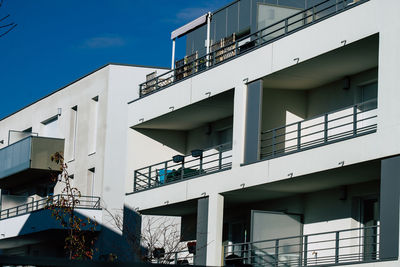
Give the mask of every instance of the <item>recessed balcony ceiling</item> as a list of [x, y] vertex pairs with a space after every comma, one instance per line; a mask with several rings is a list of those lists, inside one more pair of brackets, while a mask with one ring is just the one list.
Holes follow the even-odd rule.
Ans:
[[290, 178], [274, 182], [252, 187], [237, 190], [229, 192], [223, 194], [227, 203], [233, 204], [235, 203], [254, 202], [291, 196], [298, 194], [300, 194], [320, 191], [345, 185], [357, 184], [380, 179], [380, 161], [371, 161], [369, 162], [347, 166], [325, 171], [315, 173], [298, 177]]
[[201, 101], [177, 110], [168, 113], [164, 115], [135, 126], [134, 129], [153, 129], [176, 130], [189, 130], [194, 129], [208, 123], [229, 117], [233, 115], [233, 100], [234, 90], [229, 90], [229, 91], [219, 94]]
[[279, 89], [312, 89], [348, 76], [350, 76], [378, 66], [379, 42], [379, 34], [374, 35], [344, 46], [324, 54], [300, 63], [267, 76], [263, 80], [264, 88]]

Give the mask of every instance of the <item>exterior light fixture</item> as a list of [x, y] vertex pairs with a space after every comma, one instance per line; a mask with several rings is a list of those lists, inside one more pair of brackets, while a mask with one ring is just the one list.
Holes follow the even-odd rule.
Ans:
[[184, 156], [180, 155], [175, 155], [174, 157], [173, 155], [173, 159], [172, 157], [174, 163], [177, 163], [184, 162]]
[[195, 149], [191, 151], [192, 158], [193, 157], [199, 157], [203, 155], [203, 150], [199, 149]]

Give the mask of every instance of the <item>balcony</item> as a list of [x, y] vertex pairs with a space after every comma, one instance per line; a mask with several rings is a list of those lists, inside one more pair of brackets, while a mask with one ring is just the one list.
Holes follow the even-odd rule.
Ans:
[[310, 8], [303, 10], [264, 28], [256, 32], [240, 38], [236, 38], [235, 34], [227, 37], [218, 42], [214, 43], [211, 47], [211, 52], [203, 56], [199, 56], [197, 52], [182, 59], [177, 61], [175, 69], [158, 76], [154, 73], [149, 74], [146, 78], [146, 82], [139, 85], [139, 98], [149, 95], [162, 89], [205, 71], [258, 48], [273, 42], [288, 35], [312, 25], [332, 16], [369, 1], [370, 0], [362, 0], [358, 1], [352, 0], [326, 0]]
[[199, 149], [193, 150], [190, 155], [178, 155], [173, 157], [173, 159], [148, 166], [134, 171], [134, 185], [133, 192], [159, 187], [184, 180], [214, 173], [230, 169], [232, 163], [231, 159], [232, 157], [231, 144], [223, 144], [212, 148], [203, 150]]
[[[60, 203], [60, 198], [64, 196], [59, 194], [60, 195], [51, 196], [34, 201], [30, 202], [10, 208], [6, 209], [0, 211], [0, 220], [2, 220], [10, 218], [40, 210], [47, 209], [51, 204], [56, 203]], [[79, 203], [76, 204], [75, 208], [78, 209], [84, 208], [85, 209], [100, 209], [100, 197], [82, 196], [78, 198]]]
[[59, 166], [50, 159], [51, 155], [57, 152], [63, 153], [64, 149], [64, 140], [62, 139], [49, 138], [33, 136], [29, 136], [2, 149], [0, 149], [0, 188], [7, 189], [20, 185], [35, 184], [42, 182], [49, 182], [52, 173], [59, 171]]
[[380, 227], [376, 225], [374, 226], [342, 230], [290, 237], [241, 243], [231, 244], [224, 246], [224, 265], [241, 265], [245, 264], [248, 266], [282, 266], [291, 267], [314, 266], [355, 263], [360, 262], [370, 262], [380, 260], [379, 255], [379, 233]]
[[[0, 211], [0, 248], [5, 249], [25, 245], [34, 244], [42, 242], [60, 234], [66, 230], [59, 221], [52, 216], [52, 210], [47, 208], [53, 203], [56, 203], [61, 197], [61, 195], [55, 195], [55, 196], [43, 198], [35, 201], [32, 201]], [[75, 214], [83, 220], [94, 220], [98, 223], [94, 228], [95, 232], [101, 230], [102, 211], [100, 205], [100, 197], [93, 197], [83, 196], [78, 198], [79, 202], [75, 207]], [[83, 230], [90, 230], [91, 224], [87, 224]]]
[[377, 99], [372, 99], [367, 101], [327, 113], [311, 118], [272, 129], [261, 133], [260, 148], [260, 159], [269, 159], [314, 148], [325, 145], [376, 132], [377, 128]]

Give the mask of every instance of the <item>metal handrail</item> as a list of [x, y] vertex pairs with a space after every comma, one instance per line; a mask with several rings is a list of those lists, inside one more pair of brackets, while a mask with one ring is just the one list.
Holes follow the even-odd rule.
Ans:
[[[6, 209], [0, 211], [0, 220], [6, 219], [33, 212], [34, 211], [45, 209], [52, 205], [54, 203], [59, 203], [61, 198], [68, 196], [63, 194], [59, 194], [57, 195], [51, 196], [34, 201], [30, 202], [10, 208]], [[78, 203], [76, 203], [75, 208], [96, 209], [101, 209], [100, 204], [100, 197], [88, 196], [79, 196], [81, 197], [76, 196]]]
[[[273, 129], [261, 132], [260, 141], [260, 158], [262, 159], [275, 157], [284, 154], [296, 152], [318, 146], [323, 145], [366, 134], [376, 132], [377, 127], [376, 114], [367, 114], [377, 109], [377, 99], [372, 99], [367, 101], [318, 115], [308, 119], [277, 127]], [[341, 112], [349, 112], [336, 117]]]
[[[369, 1], [370, 0], [362, 0], [356, 3], [347, 3], [351, 0], [326, 0], [325, 1], [291, 15], [286, 18], [265, 27], [255, 32], [240, 38], [203, 56], [185, 63], [181, 66], [164, 73], [139, 85], [139, 98], [159, 90], [165, 87], [176, 83], [221, 63], [229, 59], [234, 58], [253, 50], [261, 46], [275, 41], [298, 30], [312, 25], [326, 18]], [[284, 32], [275, 36], [270, 36], [282, 30]], [[294, 21], [288, 21], [297, 17], [302, 17]], [[282, 24], [282, 26], [275, 29], [273, 28]], [[330, 12], [328, 11], [334, 8], [334, 11]], [[323, 7], [326, 3], [329, 6]], [[296, 24], [303, 24], [297, 27]], [[240, 43], [250, 40], [243, 44]], [[322, 13], [328, 10], [326, 14]], [[322, 14], [319, 18], [316, 16]], [[266, 40], [267, 37], [272, 39]], [[273, 31], [266, 33], [269, 30]], [[331, 5], [330, 2], [334, 1]], [[295, 29], [289, 29], [293, 27]]]
[[[179, 250], [177, 251], [165, 252], [162, 262], [164, 264], [184, 265], [193, 265], [194, 261], [194, 254], [191, 253], [187, 250]], [[160, 260], [156, 261], [156, 263], [160, 263]]]
[[[224, 245], [224, 263], [238, 264], [238, 262], [258, 265], [262, 262], [268, 267], [270, 263], [274, 266], [304, 266], [311, 265], [332, 264], [336, 264], [346, 262], [357, 262], [379, 260], [379, 245], [380, 227], [376, 225], [374, 226], [366, 227], [324, 232], [273, 239]], [[316, 258], [310, 258], [309, 254], [314, 254]], [[292, 240], [292, 243], [286, 243]]]
[[161, 186], [174, 182], [189, 178], [191, 178], [216, 172], [226, 170], [231, 168], [231, 143], [227, 143], [203, 150], [201, 155], [197, 157], [194, 157], [189, 154], [182, 156], [184, 161], [177, 163], [172, 160], [172, 159], [147, 166], [134, 171], [134, 185], [133, 192], [135, 192], [151, 188]]

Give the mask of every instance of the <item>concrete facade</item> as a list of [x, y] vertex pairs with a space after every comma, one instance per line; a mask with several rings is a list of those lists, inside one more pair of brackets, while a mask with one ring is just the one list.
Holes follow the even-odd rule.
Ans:
[[[108, 65], [0, 121], [0, 139], [5, 141], [1, 148], [31, 134], [65, 140], [64, 152], [74, 184], [84, 195], [100, 197], [101, 208], [89, 214], [101, 222], [98, 244], [103, 254], [112, 253], [119, 241], [108, 242], [114, 235], [121, 236], [120, 231], [109, 224], [109, 212], [116, 213], [127, 206], [145, 215], [173, 216], [181, 218], [181, 242], [196, 241], [196, 254], [189, 263], [211, 266], [229, 265], [280, 266], [332, 265], [397, 266], [399, 250], [399, 192], [398, 188], [400, 143], [397, 139], [400, 129], [397, 85], [400, 81], [396, 66], [399, 59], [400, 2], [396, 0], [354, 0], [333, 3], [333, 10], [329, 16], [304, 17], [293, 25], [305, 25], [290, 32], [286, 23], [282, 37], [275, 33], [269, 41], [265, 36], [258, 39], [261, 44], [243, 52], [241, 43], [235, 42], [235, 55], [217, 64], [207, 62], [204, 69], [198, 69], [178, 78], [178, 71], [134, 66]], [[16, 189], [5, 189], [2, 193], [2, 209], [40, 199], [37, 188], [20, 186]], [[25, 225], [30, 213], [17, 217], [0, 220], [0, 231], [4, 231], [4, 250], [13, 248], [11, 237], [22, 235], [19, 228], [12, 231], [5, 227], [8, 220], [18, 220], [18, 225]], [[188, 53], [193, 53], [204, 33], [204, 26], [190, 33]], [[240, 10], [240, 0], [216, 12], [228, 17], [229, 9]], [[251, 29], [248, 42], [253, 42], [257, 20], [248, 18]], [[158, 75], [168, 73], [169, 77], [160, 76], [155, 80], [146, 80], [146, 76], [156, 70]], [[263, 12], [267, 12], [269, 3], [260, 2]], [[54, 195], [60, 191], [60, 185], [54, 185]], [[257, 8], [251, 4], [251, 12], [257, 14]], [[213, 53], [209, 57], [224, 58]], [[40, 239], [34, 244], [40, 246]]]

